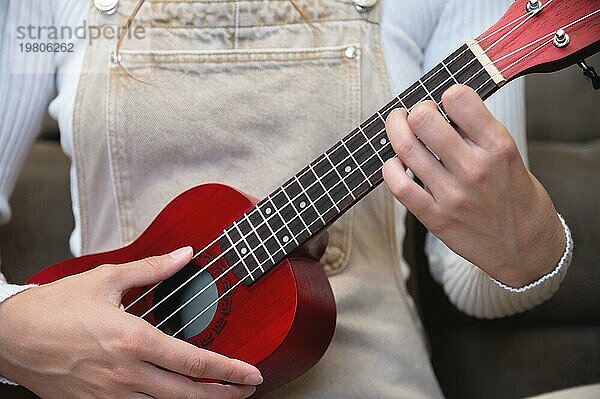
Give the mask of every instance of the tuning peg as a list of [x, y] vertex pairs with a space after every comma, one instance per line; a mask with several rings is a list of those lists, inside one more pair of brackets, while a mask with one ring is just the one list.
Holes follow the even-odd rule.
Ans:
[[600, 90], [600, 76], [598, 75], [593, 67], [588, 65], [584, 60], [579, 61], [577, 64], [582, 70], [584, 77], [591, 83], [594, 90]]

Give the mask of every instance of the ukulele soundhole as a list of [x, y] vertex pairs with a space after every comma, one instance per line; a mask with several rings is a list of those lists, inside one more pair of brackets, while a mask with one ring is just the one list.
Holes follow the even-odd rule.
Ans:
[[205, 271], [186, 283], [193, 276], [198, 272], [198, 265], [189, 264], [158, 286], [154, 298], [154, 305], [158, 304], [172, 292], [177, 291], [154, 309], [155, 319], [159, 329], [170, 335], [175, 335], [179, 338], [192, 338], [200, 333], [209, 326], [216, 313], [218, 305], [218, 290], [211, 275]]

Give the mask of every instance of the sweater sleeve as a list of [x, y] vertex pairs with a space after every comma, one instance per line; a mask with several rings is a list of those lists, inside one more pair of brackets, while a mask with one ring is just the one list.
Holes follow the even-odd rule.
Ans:
[[[0, 27], [0, 196], [0, 224], [6, 223], [10, 218], [10, 210], [8, 199], [13, 189], [26, 156], [41, 127], [44, 114], [54, 89], [53, 56], [51, 52], [28, 52], [19, 45], [35, 41], [28, 40], [28, 27], [52, 26], [53, 22], [49, 1], [20, 0], [16, 1], [0, 2], [0, 19], [3, 23]], [[29, 287], [8, 284], [0, 272], [0, 302]]]
[[527, 286], [518, 288], [510, 287], [492, 278], [480, 269], [448, 248], [441, 240], [429, 233], [426, 239], [425, 250], [429, 260], [431, 272], [435, 280], [442, 285], [450, 301], [462, 311], [471, 316], [491, 319], [519, 313], [535, 307], [548, 299], [555, 293], [566, 274], [572, 258], [573, 242], [569, 228], [561, 216], [566, 239], [566, 245], [563, 255], [553, 271]]
[[[493, 279], [480, 269], [451, 250], [436, 237], [429, 233], [426, 240], [425, 251], [428, 257], [432, 274], [435, 280], [442, 285], [451, 302], [461, 310], [472, 316], [486, 318], [500, 317], [524, 311], [542, 303], [553, 295], [565, 275], [571, 260], [572, 242], [568, 228], [563, 219], [563, 225], [567, 239], [567, 246], [561, 261], [552, 272], [536, 282], [519, 289], [508, 287]], [[438, 23], [425, 51], [423, 69], [427, 70], [439, 62], [468, 38], [477, 36], [498, 19], [510, 4], [509, 0], [480, 1], [476, 0], [448, 0], [439, 18]], [[524, 91], [523, 82], [518, 80], [508, 84], [486, 102], [491, 111], [511, 132], [524, 159], [527, 164], [527, 154], [525, 128]]]

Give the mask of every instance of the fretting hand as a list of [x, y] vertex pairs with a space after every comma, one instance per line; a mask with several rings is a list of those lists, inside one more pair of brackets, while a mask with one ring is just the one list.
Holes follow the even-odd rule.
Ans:
[[[444, 109], [457, 127], [448, 124], [432, 101], [425, 101], [414, 108], [408, 117], [405, 110], [396, 110], [388, 116], [386, 127], [390, 141], [398, 156], [386, 162], [382, 173], [387, 185], [396, 198], [432, 232], [450, 248], [498, 280], [510, 286], [520, 287], [532, 282], [553, 270], [558, 263], [566, 245], [562, 226], [547, 192], [538, 181], [526, 168], [513, 139], [504, 126], [493, 117], [478, 95], [467, 86], [455, 85], [448, 89], [442, 97]], [[416, 184], [406, 173], [408, 167], [426, 185], [425, 189]], [[426, 146], [439, 157], [439, 162]]]
[[[0, 374], [19, 383], [44, 398], [169, 398], [236, 399], [250, 396], [262, 379], [258, 370], [251, 365], [210, 352], [164, 334], [143, 320], [125, 312], [120, 307], [123, 293], [131, 288], [151, 285], [170, 276], [188, 263], [192, 256], [192, 248], [186, 247], [170, 254], [121, 265], [107, 265], [19, 293], [0, 304]], [[231, 385], [194, 382], [184, 376], [199, 377], [230, 382]]]

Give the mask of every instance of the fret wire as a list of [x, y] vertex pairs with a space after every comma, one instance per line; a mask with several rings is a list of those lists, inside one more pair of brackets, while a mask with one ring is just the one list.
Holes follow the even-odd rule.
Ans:
[[[371, 138], [367, 137], [367, 136], [361, 128], [359, 126], [359, 130], [365, 138], [368, 144], [370, 145], [374, 152], [378, 157], [382, 164], [386, 163], [385, 162], [381, 156], [378, 151], [373, 145], [371, 142]], [[367, 159], [368, 160], [372, 158], [372, 156]]]
[[[385, 130], [385, 120], [379, 111], [377, 111], [377, 114], [382, 121], [384, 122], [384, 126], [383, 130]], [[383, 160], [383, 157], [379, 156], [380, 160], [381, 160], [382, 164], [385, 163], [385, 160]], [[402, 100], [398, 98], [400, 100], [400, 104], [404, 107], [406, 107], [402, 101]], [[386, 137], [387, 142], [386, 144], [389, 143], [389, 139], [387, 136], [387, 130], [385, 139]], [[374, 147], [370, 141], [369, 139], [368, 141], [372, 148], [374, 148]], [[379, 131], [375, 136], [381, 133], [381, 131]], [[382, 144], [382, 146], [386, 145], [384, 144]], [[382, 147], [383, 150], [385, 147]]]
[[456, 84], [460, 84], [459, 83], [456, 78], [452, 73], [444, 62], [445, 61], [441, 61], [441, 65], [445, 68], [448, 73], [451, 79], [452, 78]]
[[444, 110], [443, 112], [443, 110], [439, 104], [438, 105], [438, 109], [446, 121], [450, 124], [451, 122], [448, 116]]
[[231, 243], [232, 247], [237, 255], [239, 260], [236, 264], [237, 266], [237, 263], [241, 262], [244, 267], [249, 274], [253, 281], [255, 281], [254, 277], [251, 273], [248, 267], [244, 261], [242, 260], [244, 259], [239, 252], [236, 246], [236, 244], [240, 242], [239, 241], [235, 242], [229, 237], [229, 232], [228, 234], [226, 230], [225, 233], [227, 237]]
[[[282, 229], [285, 227], [290, 234], [291, 236], [291, 230], [288, 224], [283, 216], [280, 212], [279, 207], [275, 206], [274, 202], [273, 201], [270, 197], [270, 195], [267, 197], [273, 206], [273, 208], [277, 213], [282, 221], [282, 227], [277, 230], [276, 233], [277, 233]], [[298, 241], [294, 238], [294, 241], [296, 241], [296, 244], [299, 245]], [[283, 188], [281, 188], [282, 190], [283, 192]], [[277, 192], [277, 191], [278, 190], [274, 191]]]
[[[447, 116], [443, 110], [441, 108], [437, 101], [433, 96], [425, 85], [421, 80], [419, 77], [418, 81], [425, 91], [430, 98], [435, 102], [438, 109], [441, 114], [443, 115], [447, 122], [450, 122], [449, 118]], [[420, 101], [415, 104], [415, 105], [420, 103]], [[439, 72], [438, 70], [436, 73]], [[433, 76], [436, 74], [432, 75]]]
[[269, 249], [266, 247], [265, 242], [260, 237], [260, 236], [257, 231], [248, 217], [248, 213], [244, 213], [243, 217], [245, 218], [249, 225], [252, 231], [255, 234], [263, 248], [264, 248], [272, 263], [274, 264], [275, 262], [271, 254]]
[[398, 98], [398, 99], [403, 108], [408, 112], [409, 109], [403, 101], [403, 100], [400, 96], [402, 93], [396, 97]]
[[[286, 254], [286, 251], [284, 247], [281, 243], [275, 232], [272, 228], [268, 220], [271, 216], [267, 215], [265, 218], [264, 213], [260, 207], [256, 206], [260, 213], [263, 217], [264, 222], [263, 222], [268, 228], [272, 235], [275, 239], [280, 247], [284, 254]], [[275, 207], [273, 203], [269, 200], [271, 203], [271, 207], [273, 208]]]
[[327, 224], [325, 220], [319, 211], [315, 204], [316, 200], [311, 199], [306, 190], [312, 187], [316, 182], [313, 182], [310, 186], [306, 188], [302, 185], [297, 176], [298, 175], [294, 175], [293, 179], [294, 178], [296, 182], [299, 186], [302, 192], [307, 199], [315, 210], [315, 212], [317, 215], [322, 221], [325, 226]]
[[[305, 227], [306, 230], [309, 234], [310, 235], [311, 233], [306, 224], [301, 216], [301, 215], [295, 208], [292, 201], [289, 196], [285, 190], [285, 188], [282, 188], [282, 191], [288, 200], [290, 204], [296, 213], [297, 216], [293, 218], [292, 219], [292, 220], [296, 218], [296, 217], [300, 219]], [[293, 233], [295, 233], [291, 230], [290, 228], [290, 232]], [[301, 188], [301, 186], [298, 181], [298, 185], [299, 184]], [[302, 232], [304, 230], [303, 228]]]
[[[353, 153], [347, 146], [343, 138], [341, 141], [340, 141], [345, 148], [348, 153], [349, 153], [349, 157], [353, 160], [357, 167], [361, 172], [363, 176], [367, 182], [371, 186], [367, 176], [366, 175], [353, 155]], [[350, 170], [352, 171], [348, 173], [348, 176], [354, 171]], [[352, 195], [355, 200], [355, 197], [353, 193]], [[358, 148], [362, 148], [362, 146]]]
[[[326, 194], [332, 202], [337, 211], [340, 212], [340, 210], [336, 202], [331, 196], [329, 192], [329, 190], [327, 190], [322, 182], [319, 177], [314, 170], [311, 164], [307, 165], [315, 176], [317, 181], [321, 186], [324, 190]], [[319, 199], [323, 197], [321, 196], [320, 195]], [[318, 199], [314, 201], [318, 201]]]
[[[240, 235], [246, 246], [246, 248], [249, 254], [251, 254], [255, 261], [258, 266], [260, 263], [253, 250], [246, 239], [247, 235], [245, 236], [239, 227], [239, 226], [235, 220], [232, 225], [237, 229], [240, 234]], [[261, 270], [264, 274], [264, 270], [261, 266]]]
[[[324, 154], [329, 163], [332, 167], [336, 174], [343, 183], [349, 193], [351, 193], [354, 200], [356, 199], [356, 198], [345, 181], [344, 179], [337, 170], [336, 166], [335, 165], [330, 158], [327, 152], [324, 153]], [[332, 188], [335, 187], [334, 185]]]

